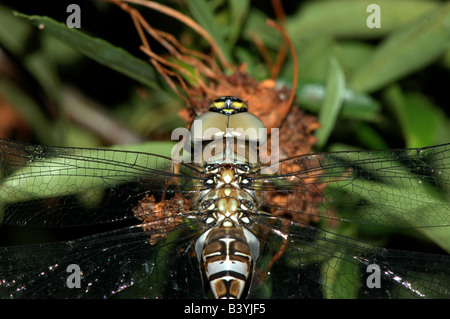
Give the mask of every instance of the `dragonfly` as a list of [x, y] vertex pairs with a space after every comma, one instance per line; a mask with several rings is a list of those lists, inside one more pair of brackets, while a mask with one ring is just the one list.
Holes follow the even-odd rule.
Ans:
[[[239, 98], [226, 96], [212, 102], [209, 112], [197, 116], [185, 145], [200, 145], [201, 154], [206, 150], [204, 135], [208, 128], [217, 127], [211, 136], [223, 138], [219, 143], [223, 148], [200, 157], [200, 162], [185, 160], [193, 157], [192, 149], [184, 161], [159, 154], [111, 149], [40, 146], [0, 138], [0, 232], [8, 227], [19, 229], [59, 229], [64, 240], [0, 247], [0, 298], [364, 298], [450, 298], [450, 257], [447, 252], [431, 253], [387, 248], [361, 240], [339, 230], [351, 229], [355, 225], [387, 229], [413, 230], [444, 243], [450, 230], [450, 144], [410, 149], [331, 152], [307, 154], [279, 160], [269, 165], [248, 161], [251, 138], [245, 136], [243, 144], [223, 142], [226, 137], [237, 143], [241, 133], [233, 129], [240, 125], [250, 128], [263, 128], [263, 124]], [[262, 135], [255, 135], [252, 141], [263, 142]]]

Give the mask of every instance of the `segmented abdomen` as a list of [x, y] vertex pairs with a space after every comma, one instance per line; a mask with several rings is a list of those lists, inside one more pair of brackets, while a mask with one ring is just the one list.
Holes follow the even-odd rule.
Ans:
[[240, 227], [225, 227], [221, 226], [212, 228], [201, 236], [197, 242], [196, 246], [197, 256], [202, 256], [201, 262], [204, 269], [205, 279], [209, 283], [215, 298], [223, 298], [228, 299], [241, 298], [243, 293], [247, 291], [249, 287], [253, 270], [253, 264], [259, 253], [259, 243], [257, 239], [251, 232], [244, 228]]

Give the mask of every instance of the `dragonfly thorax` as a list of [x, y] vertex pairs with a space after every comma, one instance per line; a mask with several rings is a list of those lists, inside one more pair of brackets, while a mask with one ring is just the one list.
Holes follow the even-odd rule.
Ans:
[[202, 194], [198, 200], [202, 215], [207, 216], [206, 224], [211, 225], [227, 227], [235, 227], [250, 223], [249, 218], [245, 215], [254, 213], [257, 207], [256, 202], [258, 200], [254, 192], [244, 188], [251, 184], [250, 169], [247, 165], [223, 164], [212, 164], [205, 167], [206, 177], [204, 184], [209, 187], [201, 193]]

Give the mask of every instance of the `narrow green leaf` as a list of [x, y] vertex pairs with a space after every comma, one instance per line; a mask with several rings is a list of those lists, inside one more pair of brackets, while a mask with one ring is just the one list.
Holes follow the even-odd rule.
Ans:
[[230, 27], [228, 38], [228, 42], [229, 48], [233, 49], [242, 31], [242, 29], [246, 21], [250, 7], [250, 0], [230, 0], [229, 2], [230, 10], [230, 14], [229, 18], [232, 19], [233, 23], [229, 23]]
[[349, 86], [356, 90], [363, 92], [373, 92], [429, 64], [448, 49], [450, 38], [450, 2], [439, 7], [429, 14], [423, 16], [392, 35], [382, 44], [377, 49], [367, 63], [356, 72], [349, 82]]
[[1, 45], [8, 49], [8, 50], [14, 54], [19, 55], [25, 54], [27, 46], [23, 44], [25, 44], [32, 32], [32, 27], [28, 24], [21, 20], [14, 17], [12, 9], [4, 6], [0, 5], [0, 41]]
[[[37, 35], [36, 32], [28, 22], [18, 18], [13, 15], [13, 10], [6, 7], [0, 6], [0, 47], [2, 45], [14, 55], [23, 61], [24, 66], [35, 78], [52, 101], [57, 101], [59, 97], [60, 84], [55, 65], [46, 53], [35, 47], [30, 47], [29, 43], [31, 39]], [[35, 42], [40, 43], [39, 40]]]
[[[288, 34], [293, 39], [299, 39], [335, 36], [343, 36], [371, 38], [380, 37], [391, 32], [399, 27], [411, 22], [421, 15], [439, 6], [440, 2], [436, 1], [396, 0], [379, 0], [375, 1], [371, 0], [337, 0], [333, 1], [310, 1], [305, 4], [298, 13], [289, 17], [287, 25]], [[369, 28], [365, 22], [372, 13], [367, 11], [367, 7], [371, 4], [377, 4], [380, 8], [381, 28]]]
[[[380, 120], [381, 104], [369, 95], [357, 92], [347, 88], [344, 92], [341, 112], [339, 115], [341, 119], [351, 119], [369, 121], [371, 122]], [[303, 83], [305, 84], [300, 84], [297, 90], [297, 100], [301, 108], [312, 112], [319, 113], [321, 107], [324, 102], [326, 94], [326, 89], [324, 85], [320, 83]]]
[[335, 58], [331, 58], [329, 65], [329, 70], [326, 83], [326, 95], [319, 114], [319, 123], [321, 124], [321, 128], [316, 131], [316, 136], [318, 139], [318, 146], [322, 148], [325, 144], [334, 127], [336, 120], [341, 108], [345, 89], [345, 78], [342, 70], [339, 64]]
[[367, 43], [362, 41], [343, 41], [341, 40], [336, 42], [332, 48], [333, 55], [337, 58], [345, 72], [347, 78], [351, 77], [355, 71], [362, 67], [366, 62], [372, 55], [376, 46]]
[[208, 3], [204, 0], [190, 0], [186, 2], [192, 15], [195, 19], [211, 36], [214, 39], [225, 58], [229, 63], [233, 62], [230, 52], [230, 48], [226, 45], [225, 38], [222, 32], [222, 29], [216, 24], [214, 15]]
[[[25, 92], [6, 78], [0, 77], [0, 95], [9, 101], [13, 105], [16, 110], [26, 121], [31, 127], [38, 140], [42, 143], [48, 145], [60, 144], [71, 146], [96, 147], [99, 143], [98, 137], [85, 129], [70, 122], [62, 121], [51, 122], [44, 114], [40, 106]], [[61, 129], [64, 129], [64, 137], [61, 136]]]
[[[446, 142], [450, 137], [450, 130], [448, 129], [446, 117], [441, 110], [421, 95], [408, 93], [404, 95], [398, 86], [392, 86], [385, 92], [384, 96], [396, 114], [403, 134], [406, 141], [407, 147], [420, 147], [429, 146], [437, 144], [441, 141]], [[443, 133], [445, 137], [441, 139]]]
[[280, 33], [275, 29], [267, 25], [267, 15], [256, 8], [252, 7], [244, 27], [243, 34], [243, 38], [253, 44], [252, 35], [257, 35], [261, 40], [267, 48], [278, 50], [279, 49], [282, 37]]
[[17, 12], [16, 15], [30, 20], [34, 25], [39, 26], [42, 31], [50, 34], [69, 46], [92, 59], [131, 78], [136, 80], [145, 85], [158, 89], [161, 86], [157, 83], [155, 71], [149, 64], [133, 56], [128, 52], [109, 43], [101, 39], [89, 36], [75, 29], [68, 28], [65, 24], [57, 22], [51, 18], [40, 16], [28, 16]]
[[[327, 76], [327, 73], [329, 69], [330, 58], [334, 57], [333, 51], [336, 44], [334, 38], [324, 37], [319, 38], [308, 41], [304, 41], [304, 44], [297, 44], [298, 51], [297, 56], [299, 63], [298, 72], [300, 81], [315, 81], [324, 82]], [[292, 78], [293, 75], [293, 65], [285, 69], [292, 73], [289, 77]], [[290, 59], [288, 63], [293, 63]]]
[[359, 123], [355, 132], [356, 135], [356, 139], [362, 143], [366, 149], [389, 149], [389, 145], [384, 138], [373, 126], [366, 123]]
[[10, 81], [8, 79], [0, 77], [0, 95], [6, 99], [17, 108], [17, 110], [31, 126], [39, 140], [46, 144], [51, 144], [55, 142], [55, 136], [50, 133], [55, 131], [51, 129], [53, 125], [42, 112], [40, 106], [30, 97], [23, 91]]

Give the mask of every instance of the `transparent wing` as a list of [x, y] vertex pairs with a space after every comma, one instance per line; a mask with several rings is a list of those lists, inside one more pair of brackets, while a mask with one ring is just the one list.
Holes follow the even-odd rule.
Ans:
[[[194, 234], [191, 223], [188, 228], [186, 224], [179, 224], [172, 234], [153, 244], [149, 244], [149, 239], [156, 234], [146, 234], [140, 225], [97, 234], [70, 241], [36, 245], [4, 247], [0, 249], [2, 264], [0, 268], [0, 298], [108, 298], [113, 296], [120, 298], [204, 298], [202, 282], [198, 265], [192, 262], [189, 252], [189, 244]], [[80, 277], [70, 266], [78, 266]], [[76, 285], [78, 277], [79, 286]]]
[[[2, 224], [40, 226], [76, 226], [118, 221], [134, 217], [132, 209], [147, 192], [160, 197], [166, 193], [170, 196], [175, 192], [186, 195], [193, 191], [192, 185], [199, 171], [193, 166], [177, 165], [168, 158], [152, 154], [113, 150], [39, 146], [0, 139], [0, 220]], [[181, 169], [185, 172], [182, 179], [176, 172]]]
[[294, 222], [288, 223], [284, 220], [273, 216], [258, 216], [253, 219], [258, 221], [253, 230], [262, 240], [264, 248], [257, 265], [258, 269], [249, 298], [349, 298], [353, 299], [364, 298], [412, 299], [433, 298], [450, 298], [450, 256], [430, 254], [381, 248], [311, 226]]
[[281, 162], [277, 165], [275, 174], [267, 174], [260, 177], [255, 176], [252, 189], [264, 191], [265, 206], [291, 216], [295, 219], [322, 218], [384, 226], [405, 227], [450, 226], [450, 144], [446, 144], [427, 148], [353, 152], [320, 153], [295, 157]]
[[[361, 223], [404, 227], [443, 226], [450, 225], [450, 167], [449, 144], [427, 148], [380, 151], [324, 153], [299, 156], [279, 163], [275, 174], [254, 177], [255, 182], [263, 183], [247, 188], [264, 191], [265, 206], [295, 216], [308, 218], [321, 217]], [[145, 192], [162, 195], [165, 191], [171, 194], [177, 192], [184, 195], [200, 190], [192, 186], [200, 170], [192, 166], [180, 165], [182, 174], [176, 174], [175, 164], [168, 158], [151, 154], [110, 150], [73, 148], [46, 147], [0, 140], [0, 163], [3, 176], [0, 188], [0, 200], [3, 210], [3, 223], [12, 224], [71, 226], [125, 219], [132, 215], [131, 210]], [[41, 203], [41, 209], [28, 201], [42, 199], [58, 199]], [[92, 211], [79, 209], [81, 205], [91, 207]]]
[[[197, 260], [192, 257], [192, 243], [200, 230], [187, 220], [190, 213], [175, 202], [172, 208], [157, 208], [154, 204], [167, 195], [172, 198], [177, 194], [187, 197], [203, 188], [202, 180], [197, 167], [184, 165], [177, 167], [167, 158], [150, 154], [109, 150], [45, 147], [0, 140], [0, 156], [1, 174], [0, 195], [2, 223], [12, 225], [64, 226], [85, 225], [115, 221], [132, 221], [132, 225], [105, 231], [76, 240], [50, 244], [1, 248], [1, 295], [23, 297], [55, 296], [80, 297], [136, 296], [145, 297], [204, 297]], [[248, 189], [263, 193], [260, 210], [273, 214], [249, 216], [264, 248], [249, 297], [279, 298], [284, 297], [316, 298], [329, 297], [448, 297], [449, 255], [431, 255], [378, 248], [307, 224], [317, 225], [321, 220], [354, 222], [374, 225], [408, 227], [428, 227], [431, 236], [439, 236], [442, 243], [448, 242], [448, 227], [430, 227], [449, 225], [449, 144], [423, 149], [383, 151], [327, 153], [300, 156], [281, 162], [275, 173], [253, 176]], [[67, 289], [67, 266], [74, 263], [80, 266], [86, 286], [80, 290]], [[370, 265], [378, 265], [383, 288], [367, 288], [365, 275]], [[140, 219], [134, 208], [142, 204], [142, 198], [149, 194], [157, 196], [156, 201], [148, 201], [152, 211], [150, 219]], [[182, 218], [173, 223], [175, 213], [181, 213]]]
[[[193, 222], [179, 224], [171, 234], [153, 244], [148, 241], [156, 233], [146, 234], [140, 225], [94, 235], [71, 241], [38, 245], [0, 248], [2, 258], [0, 298], [105, 298], [113, 296], [120, 298], [204, 298], [202, 283], [199, 266], [190, 243], [199, 235]], [[286, 223], [286, 219], [262, 215], [252, 217], [254, 222], [251, 229], [261, 239], [262, 249], [248, 298], [450, 298], [450, 257], [446, 255], [436, 255], [381, 248], [328, 232], [315, 227], [294, 222]], [[80, 288], [70, 288], [67, 283], [73, 273], [67, 271], [68, 265], [77, 264], [81, 271]]]
[[[198, 177], [199, 167], [184, 165], [177, 165], [168, 158], [152, 154], [114, 150], [40, 146], [0, 139], [0, 209], [1, 233], [7, 233], [11, 228], [21, 236], [37, 226], [50, 226], [43, 236], [54, 240], [54, 227], [61, 227], [67, 236], [57, 233], [58, 241], [68, 236], [68, 240], [52, 243], [5, 247], [0, 248], [0, 297], [11, 298], [105, 298], [113, 296], [138, 298], [175, 297], [180, 294], [194, 298], [204, 298], [198, 264], [195, 272], [188, 251], [195, 225], [192, 221], [186, 223], [189, 207], [185, 208], [176, 200], [169, 206], [156, 206], [164, 198], [174, 198], [175, 194], [188, 197], [195, 191], [201, 190], [202, 180]], [[69, 288], [66, 282], [71, 273], [66, 271], [69, 265], [77, 265], [81, 272], [81, 288]], [[99, 228], [73, 227], [102, 224], [108, 224]], [[33, 227], [9, 227], [13, 225]]]
[[[259, 289], [253, 289], [250, 297], [313, 298], [448, 298], [450, 283], [450, 255], [437, 255], [395, 250], [377, 247], [334, 233], [336, 222], [354, 223], [399, 228], [420, 229], [420, 233], [426, 235], [445, 250], [450, 251], [450, 192], [450, 144], [426, 148], [379, 151], [323, 153], [295, 157], [281, 162], [272, 173], [261, 176], [255, 175], [249, 188], [264, 194], [260, 209], [276, 216], [255, 218], [259, 221], [259, 238], [266, 234], [265, 257], [261, 258], [259, 268], [267, 274]], [[380, 286], [370, 288], [367, 280], [374, 280], [379, 273]], [[313, 225], [326, 226], [322, 230]]]

